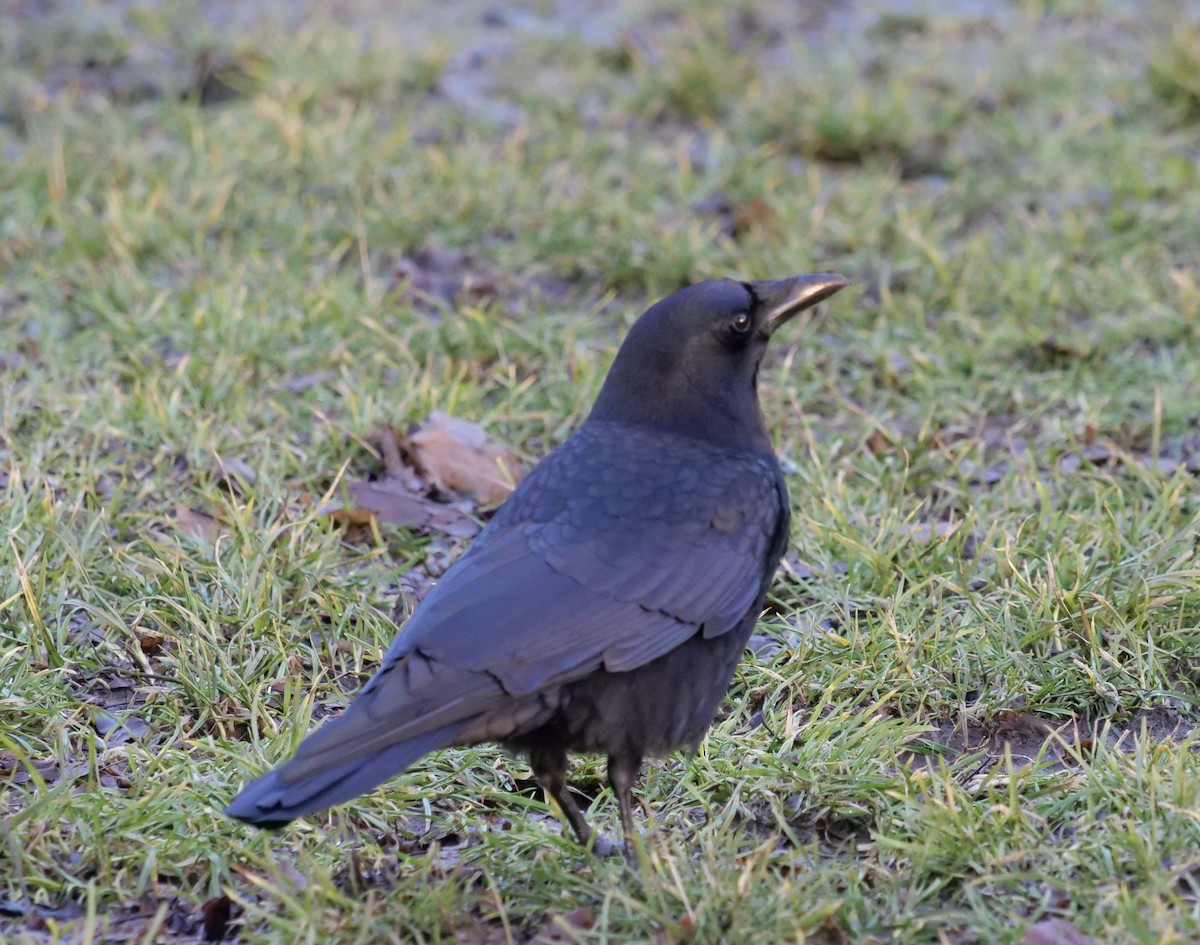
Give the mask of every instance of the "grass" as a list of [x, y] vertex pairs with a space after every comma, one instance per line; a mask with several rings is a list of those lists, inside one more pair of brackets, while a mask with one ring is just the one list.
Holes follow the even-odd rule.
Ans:
[[[622, 31], [603, 37], [508, 30], [479, 107], [445, 93], [463, 67], [447, 34], [405, 43], [312, 13], [297, 29], [204, 27], [183, 6], [45, 19], [15, 16], [0, 45], [0, 741], [0, 936], [17, 942], [182, 941], [222, 929], [223, 893], [235, 903], [227, 936], [248, 942], [1019, 942], [1030, 922], [1062, 917], [1099, 942], [1172, 943], [1200, 938], [1200, 764], [1194, 751], [1200, 676], [1200, 294], [1195, 25], [1172, 6], [1082, 2], [1010, 5], [981, 16], [937, 14], [798, 24], [791, 6], [701, 3], [625, 12]], [[782, 647], [742, 662], [724, 714], [696, 755], [655, 763], [642, 781], [650, 815], [640, 876], [566, 842], [521, 763], [490, 748], [441, 752], [375, 794], [274, 835], [254, 834], [219, 814], [240, 783], [286, 755], [312, 723], [345, 703], [391, 639], [396, 598], [435, 577], [463, 543], [388, 526], [347, 536], [313, 511], [335, 480], [378, 470], [372, 431], [422, 421], [434, 408], [473, 419], [532, 463], [584, 417], [623, 331], [647, 301], [697, 278], [777, 276], [816, 267], [845, 273], [854, 286], [777, 343], [761, 382], [765, 412], [792, 473], [793, 545], [760, 630]], [[452, 248], [450, 281], [487, 285], [446, 308], [395, 289], [396, 262], [430, 247]], [[602, 829], [616, 830], [616, 812], [596, 759], [580, 759], [574, 773]], [[211, 518], [213, 533], [188, 527], [181, 505]]]

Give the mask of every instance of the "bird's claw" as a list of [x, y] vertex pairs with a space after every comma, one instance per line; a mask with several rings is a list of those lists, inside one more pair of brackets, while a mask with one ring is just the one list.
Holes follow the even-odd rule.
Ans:
[[631, 842], [619, 842], [602, 833], [596, 832], [590, 841], [589, 848], [592, 854], [597, 857], [603, 859], [622, 857], [631, 868], [636, 871], [639, 867], [639, 858], [635, 845]]

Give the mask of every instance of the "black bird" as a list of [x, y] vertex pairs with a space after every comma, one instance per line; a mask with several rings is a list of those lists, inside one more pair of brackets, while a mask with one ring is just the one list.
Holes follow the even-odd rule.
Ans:
[[568, 751], [607, 753], [609, 781], [619, 803], [627, 858], [635, 859], [631, 790], [645, 758], [698, 742], [710, 724], [758, 617], [788, 536], [789, 508], [785, 484], [758, 404], [756, 377], [768, 340], [785, 321], [845, 287], [845, 280], [828, 272], [770, 281], [711, 281], [690, 286], [655, 304], [638, 319], [620, 348], [590, 415], [577, 431], [531, 470], [468, 550], [424, 599], [391, 645], [379, 670], [342, 714], [305, 738], [292, 759], [248, 784], [227, 808], [227, 815], [268, 828], [364, 794], [436, 748], [493, 741], [527, 754], [537, 781], [558, 804], [581, 844], [589, 843], [589, 825], [567, 789]]

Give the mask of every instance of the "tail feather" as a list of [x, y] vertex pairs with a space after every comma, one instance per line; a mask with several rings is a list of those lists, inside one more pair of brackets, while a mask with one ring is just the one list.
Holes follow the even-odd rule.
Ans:
[[450, 743], [461, 724], [456, 724], [432, 731], [293, 780], [288, 777], [300, 758], [290, 761], [262, 775], [245, 786], [225, 810], [226, 815], [263, 828], [278, 828], [303, 815], [341, 803], [363, 794], [403, 771], [424, 754]]

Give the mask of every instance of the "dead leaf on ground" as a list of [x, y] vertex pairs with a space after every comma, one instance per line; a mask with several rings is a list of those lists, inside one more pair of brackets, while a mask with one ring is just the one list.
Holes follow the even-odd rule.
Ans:
[[1082, 345], [1055, 335], [1048, 335], [1039, 342], [1039, 349], [1044, 358], [1051, 361], [1058, 361], [1084, 359], [1090, 356], [1092, 352]]
[[476, 424], [450, 416], [440, 411], [434, 411], [425, 425], [412, 434], [410, 438], [417, 461], [435, 486], [471, 496], [488, 505], [498, 504], [508, 496], [521, 476], [520, 464], [507, 449], [489, 438], [486, 432]]
[[73, 781], [87, 774], [88, 765], [85, 761], [70, 760], [64, 761], [54, 758], [31, 760], [27, 763], [13, 756], [11, 761], [0, 757], [0, 783], [7, 785], [17, 785], [31, 782], [36, 784], [38, 778], [48, 787], [64, 781]]
[[1055, 918], [1041, 921], [1029, 926], [1019, 945], [1093, 945], [1094, 940], [1080, 932], [1070, 921]]
[[454, 939], [455, 945], [505, 945], [513, 940], [506, 935], [504, 926], [499, 923], [487, 925], [480, 923], [472, 927], [458, 930], [454, 932]]
[[127, 712], [119, 716], [98, 708], [91, 709], [92, 725], [98, 734], [104, 738], [106, 747], [114, 748], [133, 740], [139, 739], [152, 731], [151, 726], [136, 715]]
[[897, 453], [900, 449], [900, 439], [892, 433], [877, 426], [871, 431], [864, 444], [870, 453], [877, 458]]
[[256, 475], [247, 463], [239, 459], [233, 458], [224, 458], [217, 455], [216, 460], [217, 484], [231, 493], [243, 495], [256, 481]]
[[168, 643], [168, 638], [159, 632], [138, 627], [133, 627], [139, 648], [144, 655], [151, 656], [155, 655]]
[[225, 939], [232, 913], [233, 902], [228, 895], [222, 895], [208, 900], [201, 905], [200, 909], [202, 917], [203, 935], [205, 941], [212, 942], [219, 942]]
[[431, 244], [401, 258], [393, 265], [385, 293], [408, 302], [430, 314], [436, 313], [465, 303], [477, 305], [500, 297], [503, 279], [498, 271], [476, 260], [469, 252]]
[[955, 533], [962, 525], [962, 520], [957, 521], [943, 521], [914, 523], [908, 527], [909, 534], [913, 540], [919, 543], [929, 543], [942, 540]]
[[175, 525], [179, 532], [193, 539], [203, 543], [215, 544], [217, 540], [227, 534], [225, 529], [217, 519], [209, 515], [192, 509], [185, 504], [179, 503], [175, 509]]
[[531, 941], [537, 945], [550, 945], [554, 943], [573, 942], [579, 940], [575, 930], [585, 931], [593, 928], [597, 921], [595, 914], [587, 907], [578, 907], [560, 915], [550, 913], [546, 914], [547, 923], [543, 930]]
[[782, 230], [784, 221], [777, 210], [761, 196], [755, 196], [746, 201], [735, 200], [719, 190], [692, 204], [692, 210], [696, 213], [714, 218], [722, 234], [736, 241], [747, 234], [762, 238], [777, 236]]
[[1125, 466], [1136, 464], [1169, 477], [1181, 470], [1200, 475], [1200, 454], [1185, 455], [1181, 452], [1173, 455], [1165, 454], [1156, 456], [1148, 452], [1125, 452], [1114, 442], [1107, 440], [1087, 440], [1085, 430], [1084, 445], [1079, 451], [1064, 454], [1058, 459], [1057, 470], [1060, 475], [1071, 475], [1084, 468], [1085, 464], [1102, 467], [1113, 467], [1119, 464]]
[[[104, 670], [100, 670], [94, 678], [83, 677], [80, 682], [86, 682], [85, 690], [88, 701], [106, 709], [118, 708], [125, 709], [144, 700], [139, 699], [140, 684], [133, 678], [113, 674], [114, 666]], [[124, 668], [129, 668], [127, 663]]]
[[325, 504], [318, 510], [318, 514], [327, 515], [340, 524], [349, 525], [369, 525], [372, 521], [404, 527], [434, 530], [455, 537], [470, 537], [477, 533], [478, 528], [469, 516], [454, 506], [434, 502], [418, 494], [412, 493], [402, 484], [390, 479], [372, 481], [343, 483], [338, 493], [340, 498]]
[[202, 50], [197, 57], [194, 66], [195, 74], [190, 87], [185, 91], [184, 98], [194, 97], [203, 108], [220, 105], [252, 94], [260, 83], [258, 78], [262, 64], [253, 56], [246, 56], [239, 60], [217, 50]]
[[[332, 499], [317, 511], [341, 524], [363, 526], [376, 522], [438, 532], [454, 538], [471, 537], [478, 532], [478, 526], [461, 505], [433, 501], [426, 492], [431, 488], [457, 492], [484, 505], [496, 505], [508, 495], [521, 473], [519, 463], [509, 451], [495, 442], [477, 425], [435, 411], [425, 425], [411, 435], [408, 453], [403, 453], [391, 427], [381, 428], [376, 434], [384, 467], [383, 477], [359, 481], [343, 481]], [[406, 456], [419, 470], [405, 462]]]

